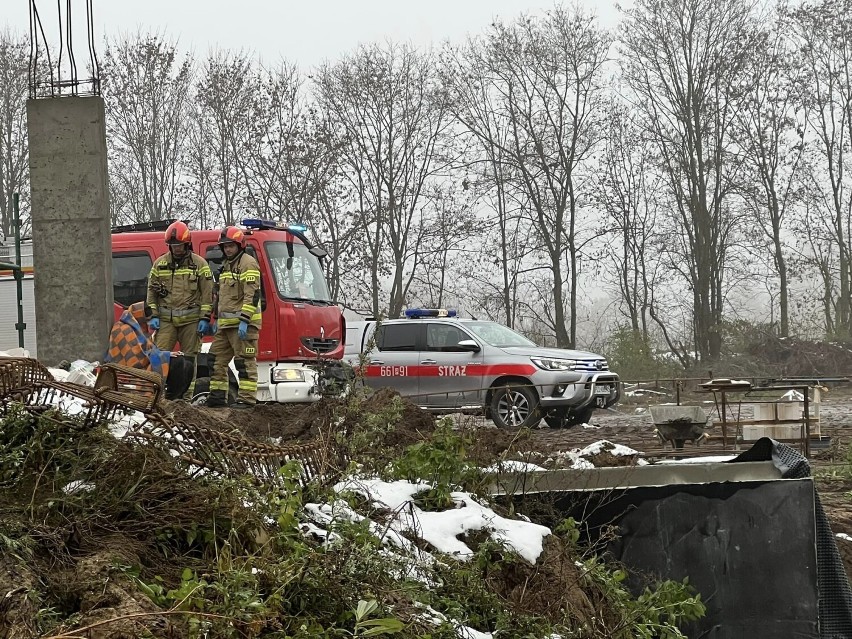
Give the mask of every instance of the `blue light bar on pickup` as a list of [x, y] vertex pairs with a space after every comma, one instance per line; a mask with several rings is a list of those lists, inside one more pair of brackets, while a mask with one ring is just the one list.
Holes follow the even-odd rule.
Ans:
[[410, 319], [424, 318], [427, 317], [456, 317], [456, 310], [438, 309], [430, 309], [414, 308], [412, 309], [408, 309], [404, 311], [405, 316]]

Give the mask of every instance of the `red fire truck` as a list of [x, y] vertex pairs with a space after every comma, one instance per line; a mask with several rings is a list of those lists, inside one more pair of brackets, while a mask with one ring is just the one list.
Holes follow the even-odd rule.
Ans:
[[[321, 263], [327, 252], [308, 241], [305, 226], [284, 224], [273, 220], [245, 219], [242, 223], [247, 239], [247, 251], [257, 259], [262, 273], [261, 305], [262, 323], [258, 347], [258, 401], [287, 402], [309, 402], [317, 400], [331, 387], [339, 385], [346, 377], [341, 361], [344, 351], [345, 321], [340, 307], [331, 299]], [[113, 228], [112, 243], [113, 288], [117, 315], [131, 303], [146, 299], [147, 279], [154, 260], [168, 251], [162, 233], [174, 219], [160, 222]], [[193, 230], [193, 250], [209, 262], [215, 278], [221, 269], [223, 256], [218, 244], [220, 230]], [[28, 333], [35, 328], [34, 313], [25, 306], [32, 300], [32, 274], [24, 282], [25, 319]], [[0, 281], [0, 296], [14, 301], [14, 287]], [[199, 390], [203, 390], [204, 378], [208, 376], [204, 356], [199, 358]], [[8, 344], [0, 343], [0, 349], [17, 345], [17, 336], [13, 341], [5, 337], [5, 332], [15, 335], [4, 326], [0, 335]], [[12, 280], [11, 274], [0, 274], [0, 280]]]

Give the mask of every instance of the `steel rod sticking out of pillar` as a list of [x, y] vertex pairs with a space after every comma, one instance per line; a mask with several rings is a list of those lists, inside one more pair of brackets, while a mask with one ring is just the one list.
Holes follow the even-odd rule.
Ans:
[[15, 238], [16, 264], [18, 268], [14, 271], [14, 275], [16, 282], [17, 304], [17, 310], [18, 320], [15, 326], [17, 330], [19, 347], [24, 349], [24, 332], [26, 328], [23, 315], [22, 292], [22, 284], [23, 276], [21, 254], [21, 226], [19, 205], [20, 193], [13, 193], [13, 200], [14, 223]]

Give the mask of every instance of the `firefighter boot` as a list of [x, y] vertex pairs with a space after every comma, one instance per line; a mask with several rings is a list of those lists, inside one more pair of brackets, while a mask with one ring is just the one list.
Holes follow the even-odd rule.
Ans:
[[228, 406], [226, 399], [225, 391], [218, 390], [214, 390], [209, 393], [206, 404], [207, 408], [223, 408]]

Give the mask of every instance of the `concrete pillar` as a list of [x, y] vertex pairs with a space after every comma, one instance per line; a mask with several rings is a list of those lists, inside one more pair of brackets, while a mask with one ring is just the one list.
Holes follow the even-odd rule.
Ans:
[[27, 103], [36, 318], [38, 358], [52, 366], [64, 359], [101, 360], [107, 348], [109, 332], [113, 321], [113, 305], [110, 224], [104, 103], [102, 97], [64, 97], [48, 99], [30, 99]]

